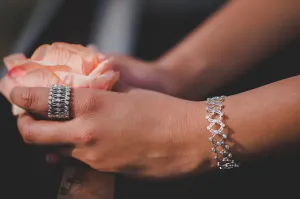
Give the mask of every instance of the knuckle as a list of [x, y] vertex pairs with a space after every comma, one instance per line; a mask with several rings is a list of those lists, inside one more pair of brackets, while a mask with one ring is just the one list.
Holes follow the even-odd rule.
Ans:
[[99, 108], [100, 107], [102, 107], [103, 101], [103, 96], [99, 95], [97, 95], [93, 94], [95, 95], [90, 95], [89, 100], [88, 98], [89, 102], [88, 100], [89, 107], [87, 107], [91, 110], [95, 110]]
[[116, 167], [119, 165], [113, 164], [110, 162], [106, 162], [98, 161], [101, 162], [100, 167], [99, 165], [96, 169], [100, 171], [109, 172], [115, 173], [119, 171], [118, 170]]
[[94, 167], [96, 162], [97, 162], [97, 156], [95, 152], [91, 151], [87, 153], [86, 153], [84, 157], [84, 161], [90, 165], [90, 166]]
[[90, 90], [91, 89], [86, 89], [80, 90], [78, 89], [76, 93], [75, 91], [74, 98], [74, 103], [73, 107], [74, 107], [73, 113], [76, 117], [81, 116], [92, 111], [94, 111], [96, 110], [98, 105], [101, 104], [101, 101], [95, 92]]
[[85, 131], [81, 131], [83, 132], [78, 133], [75, 139], [77, 140], [77, 142], [85, 145], [89, 145], [93, 143], [94, 142], [96, 138], [95, 137], [95, 133], [94, 135], [93, 131], [87, 130]]
[[98, 103], [97, 98], [93, 93], [89, 93], [85, 96], [88, 96], [84, 99], [85, 101], [85, 109], [89, 110], [89, 109], [93, 108], [94, 105]]
[[99, 171], [108, 172], [112, 172], [116, 171], [106, 158], [106, 161], [102, 156], [101, 154], [93, 152], [89, 152], [91, 153], [87, 153], [85, 157], [85, 162], [90, 166], [95, 169]]
[[22, 92], [20, 97], [23, 105], [25, 107], [23, 108], [30, 109], [32, 107], [35, 102], [35, 96], [33, 90], [34, 89], [28, 88], [23, 92]]
[[88, 95], [88, 97], [84, 100], [86, 100], [84, 104], [85, 104], [85, 107], [83, 107], [84, 113], [91, 113], [96, 111], [103, 106], [103, 97], [100, 92], [99, 94], [97, 91], [97, 94], [95, 93]]
[[19, 127], [22, 138], [25, 143], [33, 143], [35, 142], [34, 137], [31, 130], [30, 125], [27, 123], [23, 124], [23, 125]]

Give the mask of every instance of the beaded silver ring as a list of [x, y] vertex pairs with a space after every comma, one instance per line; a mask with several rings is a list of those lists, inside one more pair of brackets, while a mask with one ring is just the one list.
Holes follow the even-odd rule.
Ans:
[[52, 85], [49, 92], [48, 109], [48, 118], [53, 120], [70, 119], [70, 105], [71, 91], [71, 87], [62, 85]]

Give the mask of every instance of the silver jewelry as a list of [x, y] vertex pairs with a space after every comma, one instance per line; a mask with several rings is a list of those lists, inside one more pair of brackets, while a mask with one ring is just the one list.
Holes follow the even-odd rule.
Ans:
[[64, 119], [69, 119], [70, 117], [70, 105], [71, 91], [71, 87], [62, 85], [52, 85], [49, 92], [48, 111], [48, 118], [51, 119], [57, 120]]
[[[225, 142], [228, 136], [228, 135], [223, 132], [225, 125], [222, 120], [224, 115], [222, 111], [223, 107], [223, 103], [226, 97], [225, 96], [222, 96], [218, 97], [208, 98], [206, 102], [207, 105], [206, 110], [208, 113], [208, 115], [206, 115], [206, 119], [211, 123], [207, 126], [207, 129], [211, 132], [212, 136], [208, 138], [210, 139], [209, 140], [213, 145], [212, 152], [215, 153], [215, 158], [217, 162], [217, 166], [221, 169], [230, 169], [234, 168], [239, 167], [239, 164], [235, 162], [232, 158], [232, 154], [230, 150], [230, 147]], [[213, 129], [213, 127], [218, 127], [218, 129]]]

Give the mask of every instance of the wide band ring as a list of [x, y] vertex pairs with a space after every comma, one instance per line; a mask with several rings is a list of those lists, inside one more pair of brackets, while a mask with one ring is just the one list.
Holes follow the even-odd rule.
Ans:
[[70, 105], [71, 91], [71, 87], [62, 85], [52, 85], [49, 92], [48, 109], [48, 118], [54, 120], [70, 119]]

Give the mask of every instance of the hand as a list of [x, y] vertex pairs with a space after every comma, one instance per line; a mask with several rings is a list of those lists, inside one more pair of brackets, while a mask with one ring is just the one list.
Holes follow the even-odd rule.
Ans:
[[[205, 109], [203, 103], [187, 101], [150, 91], [135, 89], [127, 93], [119, 93], [89, 89], [74, 89], [73, 94], [74, 119], [67, 121], [57, 121], [37, 120], [28, 114], [20, 115], [18, 121], [18, 126], [24, 141], [30, 144], [70, 146], [71, 147], [61, 147], [61, 152], [65, 155], [71, 156], [84, 162], [97, 170], [107, 172], [116, 172], [143, 177], [171, 177], [195, 172], [198, 168], [207, 169], [206, 161], [210, 159], [210, 146], [207, 140], [207, 133], [204, 128], [206, 124], [204, 113]], [[46, 117], [48, 106], [48, 88], [15, 88], [12, 92], [11, 98], [14, 103], [32, 113]]]
[[194, 87], [196, 82], [193, 80], [197, 79], [196, 74], [191, 68], [175, 66], [170, 66], [160, 61], [155, 61], [149, 62], [138, 60], [130, 57], [118, 55], [116, 56], [111, 56], [107, 63], [108, 65], [112, 66], [115, 71], [120, 71], [121, 76], [114, 90], [124, 92], [132, 89], [133, 88], [139, 88], [151, 90], [156, 91], [174, 96], [190, 99], [194, 98], [195, 92], [192, 87]]

